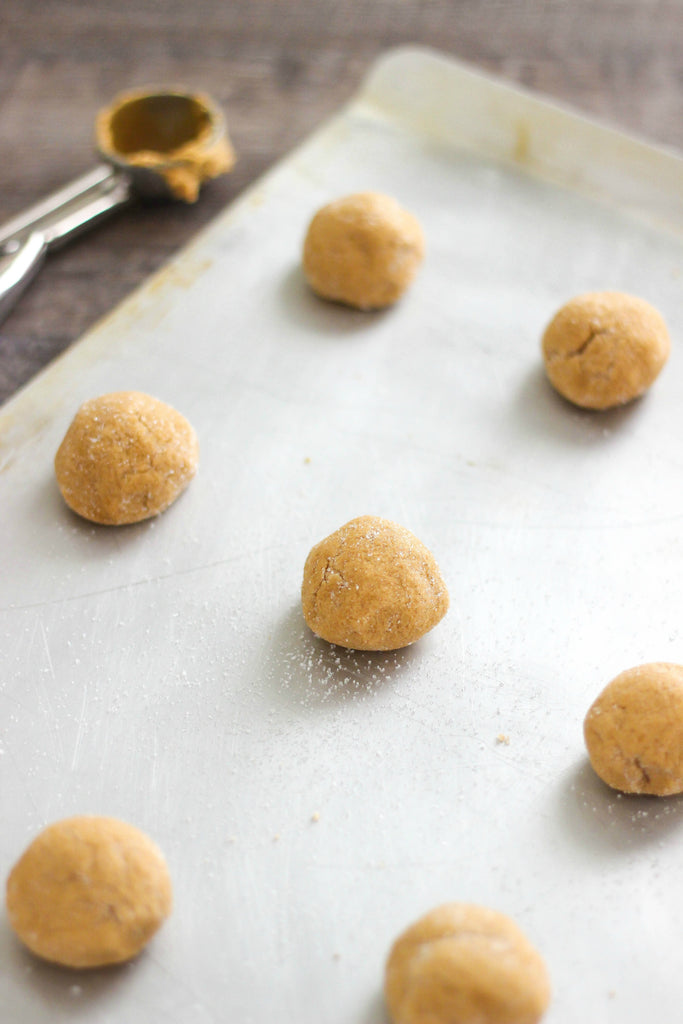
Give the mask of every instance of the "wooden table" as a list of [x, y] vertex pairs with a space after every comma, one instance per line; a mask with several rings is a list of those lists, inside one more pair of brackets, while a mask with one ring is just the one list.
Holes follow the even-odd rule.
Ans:
[[146, 84], [180, 84], [210, 92], [224, 109], [239, 158], [234, 173], [207, 186], [196, 205], [162, 204], [128, 209], [49, 257], [46, 266], [0, 329], [0, 402], [6, 399], [172, 255], [251, 182], [348, 99], [379, 52], [406, 43], [425, 44], [571, 104], [596, 117], [669, 146], [683, 148], [683, 4], [678, 0], [359, 0], [162, 0], [9, 0], [0, 3], [0, 223], [93, 165], [93, 117], [118, 91]]

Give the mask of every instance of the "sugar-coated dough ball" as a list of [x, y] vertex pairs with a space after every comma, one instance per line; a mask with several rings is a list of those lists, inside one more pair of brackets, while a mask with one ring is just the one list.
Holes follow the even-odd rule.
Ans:
[[549, 977], [542, 958], [513, 921], [497, 911], [471, 904], [452, 903], [435, 908], [408, 928], [394, 943], [387, 962], [385, 977], [385, 998], [393, 1024], [536, 1024], [544, 1014], [550, 999]]
[[187, 420], [168, 404], [140, 392], [114, 392], [85, 402], [77, 412], [56, 454], [55, 469], [58, 484], [64, 499], [71, 509], [86, 519], [101, 524], [118, 525], [134, 523], [156, 515], [168, 507], [184, 490], [196, 472], [199, 452], [196, 434]]
[[306, 278], [315, 292], [322, 297], [365, 310], [385, 307], [394, 303], [404, 292], [412, 281], [424, 256], [424, 237], [420, 224], [412, 214], [402, 208], [395, 199], [379, 193], [365, 192], [344, 197], [330, 203], [316, 213], [308, 228], [303, 247], [303, 267]]
[[572, 299], [558, 311], [545, 330], [542, 341], [543, 356], [548, 377], [558, 392], [574, 404], [588, 409], [603, 410], [626, 403], [639, 396], [651, 386], [668, 358], [670, 343], [667, 327], [660, 313], [643, 299], [622, 293], [608, 291], [585, 294]]
[[683, 666], [669, 663], [651, 663], [632, 668], [621, 673], [606, 686], [589, 709], [584, 722], [584, 737], [591, 764], [604, 783], [622, 792], [666, 796], [683, 792]]
[[305, 620], [314, 633], [330, 643], [357, 650], [385, 651], [401, 648], [414, 642], [435, 626], [446, 613], [449, 603], [448, 592], [434, 557], [421, 541], [407, 529], [389, 520], [373, 516], [362, 516], [351, 521], [316, 545], [309, 554], [305, 564], [302, 588], [302, 607]]
[[48, 827], [34, 839], [12, 870], [7, 881], [6, 899], [9, 922], [19, 938], [34, 954], [46, 960], [71, 968], [91, 968], [125, 961], [135, 956], [147, 943], [171, 911], [172, 893], [168, 870], [161, 851], [144, 833], [127, 823], [106, 817], [82, 816], [62, 820]]

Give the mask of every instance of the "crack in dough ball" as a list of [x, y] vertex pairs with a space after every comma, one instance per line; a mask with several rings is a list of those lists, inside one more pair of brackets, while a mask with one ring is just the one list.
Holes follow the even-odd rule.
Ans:
[[408, 928], [395, 942], [388, 957], [385, 975], [385, 998], [393, 1024], [536, 1024], [542, 1017], [550, 1001], [550, 985], [547, 970], [540, 955], [513, 921], [499, 912], [472, 904], [452, 903], [435, 908]]
[[62, 496], [72, 510], [86, 519], [100, 524], [119, 525], [134, 523], [155, 516], [167, 508], [185, 489], [196, 472], [199, 454], [197, 437], [189, 422], [173, 408], [157, 399], [138, 392], [115, 392], [84, 402], [68, 429], [55, 457], [55, 473]]
[[312, 219], [305, 238], [303, 250], [303, 269], [310, 286], [321, 297], [364, 310], [383, 308], [396, 302], [411, 283], [424, 256], [424, 238], [421, 226], [415, 217], [390, 197], [379, 193], [365, 192], [338, 199], [319, 210]]
[[328, 642], [351, 649], [377, 651], [395, 650], [413, 643], [436, 625], [446, 613], [449, 603], [447, 589], [433, 555], [413, 533], [392, 521], [373, 516], [362, 516], [351, 521], [316, 545], [309, 554], [305, 564], [302, 588], [302, 607], [305, 620], [314, 633]]
[[584, 738], [593, 769], [606, 784], [621, 792], [665, 796], [683, 793], [683, 666], [669, 663], [650, 663], [626, 670], [610, 682], [593, 703], [584, 719]]
[[666, 324], [658, 311], [643, 299], [618, 292], [586, 293], [571, 300], [558, 311], [545, 330], [542, 341], [543, 357], [548, 378], [559, 393], [574, 404], [588, 409], [603, 410], [624, 404], [643, 394], [653, 383], [667, 360], [670, 349], [670, 340]]
[[139, 953], [170, 913], [172, 902], [171, 882], [164, 858], [157, 846], [140, 830], [124, 822], [105, 817], [83, 816], [62, 820], [48, 827], [36, 837], [11, 871], [7, 883], [6, 901], [9, 922], [20, 940], [36, 955], [46, 960], [71, 968], [91, 968], [127, 961]]

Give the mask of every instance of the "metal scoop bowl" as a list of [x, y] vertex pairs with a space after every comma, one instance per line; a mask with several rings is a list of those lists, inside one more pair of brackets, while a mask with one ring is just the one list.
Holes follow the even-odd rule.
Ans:
[[171, 90], [146, 90], [120, 94], [98, 114], [95, 127], [98, 152], [104, 162], [28, 209], [0, 227], [0, 321], [4, 318], [39, 269], [48, 251], [63, 244], [105, 216], [137, 199], [171, 199], [194, 202], [204, 181], [229, 171], [235, 160], [222, 113], [208, 95]]

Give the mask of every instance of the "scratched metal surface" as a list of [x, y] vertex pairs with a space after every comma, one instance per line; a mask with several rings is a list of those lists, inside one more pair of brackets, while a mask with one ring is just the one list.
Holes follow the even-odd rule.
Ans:
[[[111, 972], [71, 973], [34, 961], [0, 926], [0, 1002], [8, 1020], [110, 1022], [380, 1024], [383, 957], [398, 930], [437, 902], [463, 898], [511, 913], [545, 955], [554, 982], [549, 1022], [677, 1020], [683, 986], [678, 960], [683, 802], [620, 798], [598, 783], [586, 763], [581, 732], [582, 716], [599, 689], [622, 668], [648, 660], [683, 660], [680, 572], [683, 483], [681, 161], [509, 90], [429, 53], [402, 51], [383, 59], [352, 105], [223, 215], [182, 255], [4, 408], [0, 420], [0, 554], [0, 862], [5, 873], [39, 828], [70, 813], [104, 813], [132, 821], [156, 839], [168, 858], [175, 885], [175, 913], [137, 962]], [[297, 601], [301, 572], [309, 546], [351, 517], [366, 512], [392, 517], [414, 530], [434, 551], [451, 590], [452, 610], [434, 632], [410, 649], [385, 655], [346, 653], [316, 641], [303, 626]], [[155, 521], [124, 529], [95, 528], [68, 513], [51, 476], [53, 454], [80, 400], [120, 387], [149, 391], [179, 408], [197, 428], [202, 448], [201, 472], [178, 503]], [[539, 334], [558, 305], [581, 290], [607, 287], [641, 293], [664, 312], [674, 340], [670, 362], [647, 398], [626, 409], [597, 416], [568, 407], [546, 385], [539, 363]], [[299, 247], [310, 214], [331, 197], [367, 187], [393, 193], [420, 217], [428, 240], [428, 260], [410, 293], [393, 311], [369, 316], [320, 303], [306, 291], [298, 266]]]

